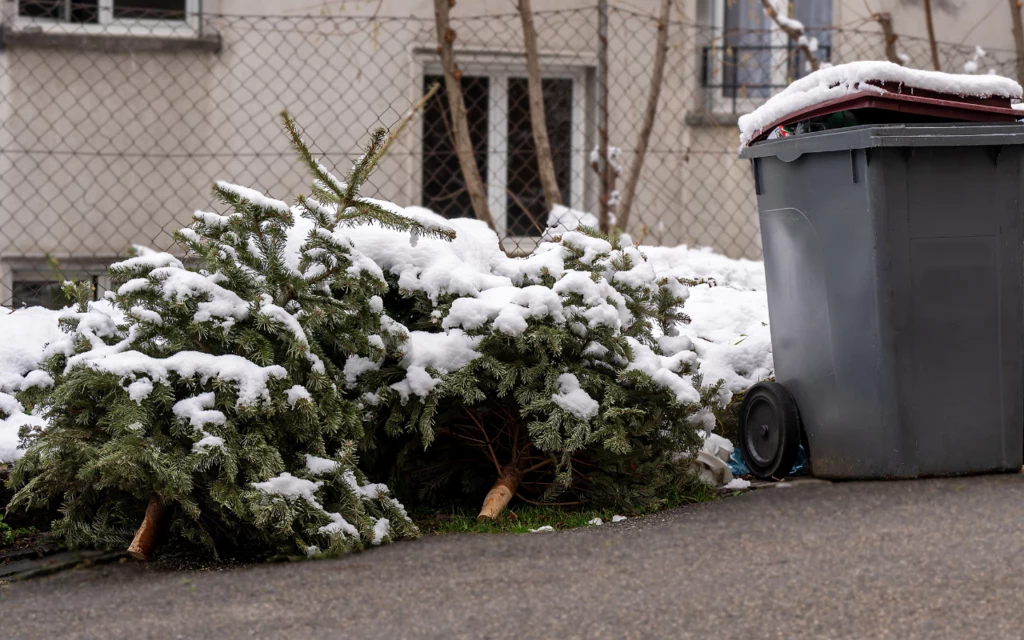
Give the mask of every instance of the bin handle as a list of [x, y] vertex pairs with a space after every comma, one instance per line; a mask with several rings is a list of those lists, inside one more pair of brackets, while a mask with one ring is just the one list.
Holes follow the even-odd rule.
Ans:
[[795, 161], [803, 155], [803, 151], [796, 149], [786, 149], [782, 148], [775, 155], [777, 158], [787, 163]]

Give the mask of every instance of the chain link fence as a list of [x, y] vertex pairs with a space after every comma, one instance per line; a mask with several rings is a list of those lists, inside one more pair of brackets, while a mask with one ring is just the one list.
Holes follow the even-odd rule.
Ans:
[[[176, 252], [171, 233], [189, 222], [193, 210], [211, 207], [210, 184], [215, 178], [240, 183], [285, 200], [304, 191], [308, 181], [281, 131], [279, 113], [285, 108], [295, 116], [328, 164], [343, 174], [359, 156], [370, 129], [395, 126], [440, 76], [434, 21], [415, 18], [255, 17], [138, 10], [114, 15], [107, 5], [0, 0], [5, 10], [0, 53], [0, 304], [64, 306], [58, 286], [63, 279], [92, 279], [101, 295], [106, 285], [104, 268], [135, 244]], [[760, 258], [756, 208], [748, 166], [737, 158], [736, 118], [804, 72], [794, 44], [775, 32], [726, 33], [703, 24], [672, 22], [667, 67], [656, 122], [627, 231], [643, 243], [705, 245], [733, 257]], [[533, 153], [521, 28], [518, 14], [452, 18], [474, 149], [500, 239], [509, 254], [528, 252], [540, 239], [548, 215]], [[549, 134], [558, 183], [568, 207], [596, 212], [599, 184], [590, 160], [597, 143], [597, 8], [536, 13]], [[443, 89], [423, 106], [382, 163], [363, 194], [407, 205], [422, 205], [449, 216], [473, 215], [453, 148]], [[629, 167], [645, 107], [658, 24], [651, 16], [616, 8], [608, 16], [609, 143], [622, 167]], [[833, 62], [884, 58], [885, 44], [880, 29], [848, 30], [826, 27], [811, 29], [821, 43], [818, 55]], [[900, 37], [897, 46], [912, 66], [929, 66], [928, 42]], [[974, 46], [941, 45], [944, 69], [958, 72], [974, 53]], [[1014, 52], [999, 51], [981, 58], [979, 72], [1013, 73]]]

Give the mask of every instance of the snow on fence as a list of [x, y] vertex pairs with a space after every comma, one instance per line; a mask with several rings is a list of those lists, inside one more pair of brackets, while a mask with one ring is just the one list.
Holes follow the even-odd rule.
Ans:
[[[4, 15], [0, 42], [0, 304], [63, 306], [58, 284], [63, 278], [92, 279], [102, 294], [106, 267], [134, 243], [174, 251], [171, 233], [187, 223], [193, 210], [211, 206], [210, 180], [220, 178], [278, 194], [300, 193], [308, 180], [281, 133], [277, 113], [289, 108], [327, 159], [347, 167], [360, 153], [366, 130], [395, 125], [440, 74], [432, 16], [232, 16], [188, 13], [161, 17], [92, 14], [87, 4], [64, 16], [40, 15], [43, 3], [23, 0]], [[736, 158], [736, 119], [802, 74], [805, 64], [798, 44], [767, 30], [724, 31], [709, 17], [677, 14], [670, 28], [667, 69], [652, 137], [630, 218], [630, 233], [646, 244], [708, 246], [730, 257], [760, 258], [755, 199], [747, 165]], [[509, 254], [528, 252], [538, 241], [547, 212], [533, 152], [519, 16], [512, 12], [474, 17], [460, 4], [452, 21], [474, 146], [499, 236]], [[596, 211], [599, 185], [589, 159], [597, 143], [597, 5], [569, 10], [538, 10], [536, 17], [553, 162], [564, 201], [573, 208]], [[422, 205], [449, 216], [472, 215], [454, 152], [442, 90], [430, 101], [383, 162], [365, 193], [407, 205]], [[657, 31], [657, 19], [627, 8], [613, 8], [608, 18], [608, 139], [622, 167], [629, 167], [643, 117]], [[821, 61], [885, 60], [885, 40], [880, 29], [822, 27], [807, 23]], [[981, 59], [971, 44], [940, 46], [945, 70], [1012, 73], [1013, 52], [988, 51]], [[928, 42], [900, 36], [896, 45], [912, 66], [928, 66]]]

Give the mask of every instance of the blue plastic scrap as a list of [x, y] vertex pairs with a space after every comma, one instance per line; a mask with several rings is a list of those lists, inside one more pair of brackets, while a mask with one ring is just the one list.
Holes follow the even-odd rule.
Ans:
[[[728, 463], [730, 470], [735, 477], [750, 475], [751, 473], [744, 460], [740, 447], [735, 446], [731, 454]], [[802, 443], [799, 448], [797, 458], [788, 476], [796, 476], [809, 474], [809, 461], [807, 453]]]

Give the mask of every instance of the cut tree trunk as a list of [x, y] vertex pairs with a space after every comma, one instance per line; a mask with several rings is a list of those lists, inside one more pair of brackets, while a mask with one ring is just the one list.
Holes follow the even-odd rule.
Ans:
[[521, 478], [521, 473], [519, 469], [511, 465], [506, 465], [501, 471], [498, 478], [486, 496], [483, 506], [478, 516], [478, 520], [494, 520], [504, 510], [518, 489]]
[[617, 226], [628, 234], [628, 222], [635, 194], [652, 132], [663, 82], [664, 71], [667, 55], [671, 5], [671, 0], [661, 0], [659, 19], [651, 81], [649, 92], [636, 151], [633, 157], [625, 188], [618, 206]]
[[497, 231], [489, 209], [486, 190], [478, 169], [474, 155], [469, 130], [467, 113], [461, 86], [462, 74], [455, 61], [453, 45], [457, 35], [449, 24], [449, 15], [450, 5], [454, 5], [454, 0], [434, 0], [436, 27], [438, 42], [438, 52], [443, 69], [454, 138], [453, 142], [467, 191], [476, 217], [487, 224], [491, 229]]
[[1016, 71], [1018, 82], [1024, 84], [1024, 21], [1022, 21], [1021, 8], [1021, 0], [1009, 0], [1011, 9], [1012, 27], [1012, 32], [1014, 40], [1016, 56]]
[[531, 0], [519, 0], [519, 10], [524, 34], [531, 126], [534, 142], [539, 175], [548, 212], [562, 201], [553, 163], [547, 130], [541, 70], [539, 59], [536, 30], [533, 20]]
[[165, 509], [161, 499], [157, 496], [153, 495], [146, 510], [144, 519], [127, 551], [129, 555], [137, 560], [147, 561], [152, 558], [159, 536], [162, 530]]

